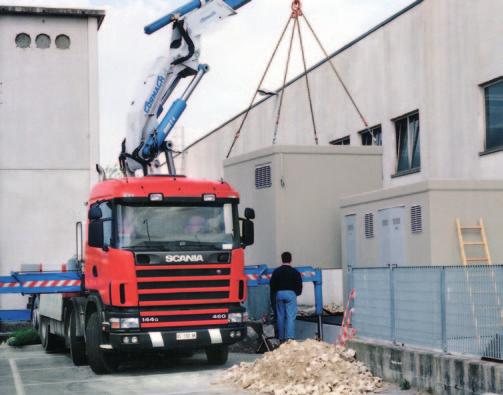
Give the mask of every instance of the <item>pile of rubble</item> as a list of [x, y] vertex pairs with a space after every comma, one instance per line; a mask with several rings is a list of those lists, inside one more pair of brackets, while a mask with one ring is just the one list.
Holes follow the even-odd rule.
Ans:
[[274, 351], [265, 354], [262, 358], [250, 363], [243, 363], [234, 366], [224, 373], [222, 381], [262, 394], [285, 395], [337, 394], [352, 395], [363, 394], [378, 390], [381, 386], [381, 379], [373, 376], [369, 370], [360, 362], [356, 361], [354, 351], [330, 344], [313, 340], [304, 341], [289, 341]]

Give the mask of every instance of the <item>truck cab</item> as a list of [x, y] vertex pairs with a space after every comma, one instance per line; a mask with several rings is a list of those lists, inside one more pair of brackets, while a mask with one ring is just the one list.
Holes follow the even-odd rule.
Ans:
[[182, 176], [150, 176], [107, 180], [98, 184], [92, 189], [88, 205], [87, 237], [84, 248], [84, 285], [86, 296], [83, 311], [87, 359], [95, 372], [112, 371], [121, 352], [153, 350], [188, 350], [205, 349], [210, 363], [226, 363], [228, 351], [227, 346], [246, 337], [244, 301], [246, 297], [246, 279], [244, 273], [244, 248], [253, 243], [253, 209], [245, 209], [245, 218], [240, 218], [238, 212], [239, 195], [227, 183], [188, 179]]

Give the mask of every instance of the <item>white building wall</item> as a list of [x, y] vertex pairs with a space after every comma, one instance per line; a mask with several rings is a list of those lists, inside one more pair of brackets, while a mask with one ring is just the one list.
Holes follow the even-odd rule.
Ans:
[[[94, 165], [99, 161], [97, 46], [97, 18], [84, 16], [80, 17], [16, 14], [2, 14], [0, 19], [0, 145], [2, 152], [0, 159], [0, 275], [6, 275], [27, 263], [43, 263], [45, 268], [57, 268], [75, 253], [75, 222], [85, 218], [85, 204], [91, 184], [95, 181]], [[24, 298], [0, 295], [0, 308], [24, 308]], [[15, 38], [18, 33], [28, 33], [32, 40], [31, 47], [23, 49], [16, 47]], [[35, 39], [41, 32], [51, 37], [51, 46], [47, 49], [36, 48]], [[70, 36], [71, 46], [65, 50], [56, 48], [54, 41], [58, 34]]]
[[[483, 89], [478, 85], [503, 75], [503, 58], [500, 54], [503, 43], [503, 25], [499, 20], [503, 12], [503, 2], [499, 0], [424, 0], [336, 55], [332, 60], [371, 126], [382, 124], [384, 187], [406, 185], [429, 179], [502, 179], [503, 152], [479, 156], [484, 147], [485, 130]], [[320, 142], [324, 145], [337, 138], [351, 134], [351, 145], [361, 145], [359, 133], [365, 127], [326, 62], [309, 73]], [[222, 163], [240, 122], [239, 117], [230, 121], [187, 149], [185, 168], [188, 175], [219, 179], [223, 175]], [[300, 79], [287, 86], [278, 135], [278, 144], [314, 144], [304, 80]], [[396, 169], [396, 145], [393, 119], [414, 110], [419, 110], [421, 126], [421, 172], [392, 179]], [[264, 101], [252, 110], [231, 156], [238, 155], [271, 145], [277, 104], [279, 95]]]

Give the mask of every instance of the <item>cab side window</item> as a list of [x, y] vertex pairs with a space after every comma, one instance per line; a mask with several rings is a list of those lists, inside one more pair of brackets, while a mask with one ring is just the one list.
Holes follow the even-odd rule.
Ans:
[[98, 202], [91, 205], [88, 216], [89, 217], [88, 240], [89, 247], [103, 247], [112, 245], [112, 206], [110, 201], [104, 201], [102, 202]]
[[104, 238], [104, 243], [109, 246], [112, 244], [112, 210], [110, 201], [106, 201], [99, 204], [102, 211], [103, 230]]

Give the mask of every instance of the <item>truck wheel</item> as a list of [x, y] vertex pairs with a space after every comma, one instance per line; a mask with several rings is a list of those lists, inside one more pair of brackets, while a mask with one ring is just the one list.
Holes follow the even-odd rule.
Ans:
[[33, 295], [31, 310], [31, 317], [32, 325], [33, 329], [38, 330], [39, 330], [39, 320], [40, 322], [39, 313], [39, 308], [38, 310], [39, 302], [39, 295]]
[[206, 352], [207, 359], [209, 364], [214, 365], [222, 365], [226, 363], [228, 359], [228, 346], [226, 345], [222, 345], [220, 346], [216, 346], [210, 347], [205, 350]]
[[86, 354], [85, 343], [84, 338], [76, 335], [77, 331], [78, 312], [72, 308], [69, 313], [69, 323], [67, 323], [67, 342], [69, 346], [71, 358], [75, 366], [82, 366], [87, 364], [87, 359]]
[[43, 349], [48, 352], [56, 350], [61, 344], [61, 343], [56, 335], [50, 333], [49, 322], [49, 318], [41, 316], [39, 319], [39, 335]]
[[104, 343], [104, 337], [101, 329], [99, 317], [97, 312], [93, 312], [89, 318], [86, 327], [86, 340], [85, 347], [89, 364], [94, 373], [101, 374], [113, 373], [118, 368], [118, 357], [112, 353], [114, 352], [108, 352], [100, 348], [100, 345]]

